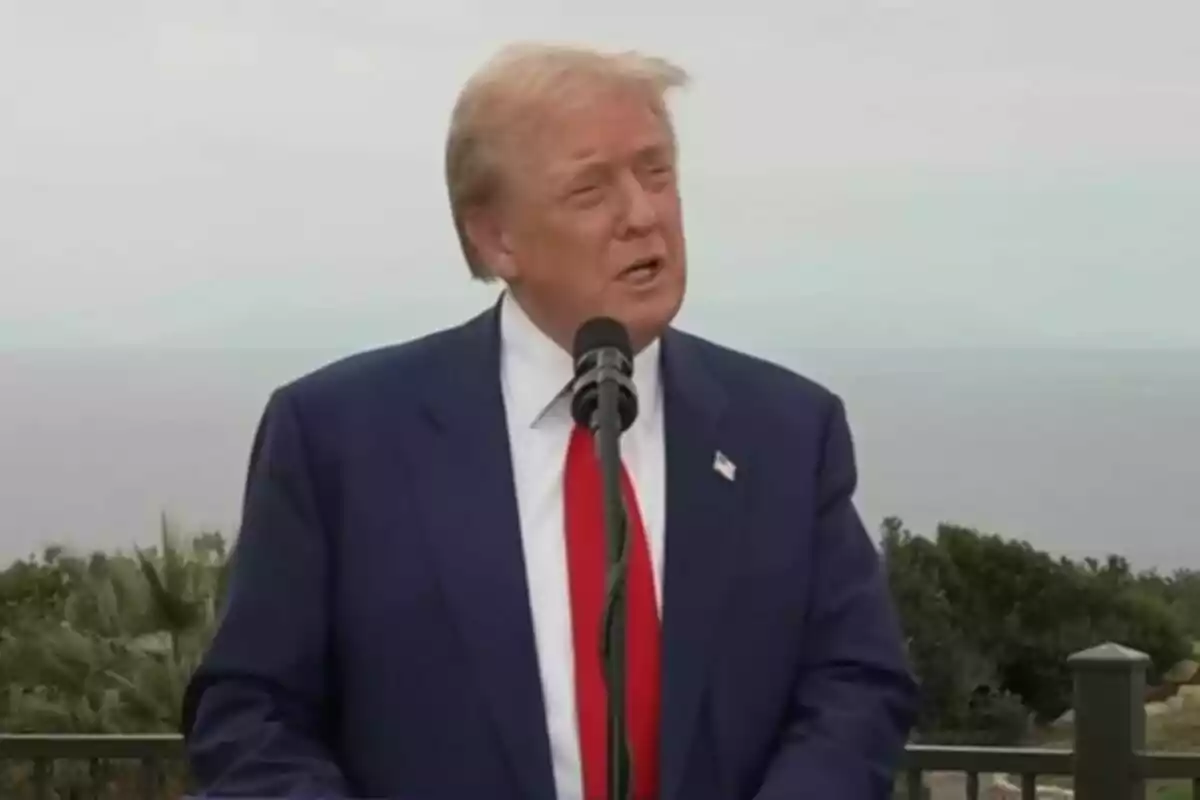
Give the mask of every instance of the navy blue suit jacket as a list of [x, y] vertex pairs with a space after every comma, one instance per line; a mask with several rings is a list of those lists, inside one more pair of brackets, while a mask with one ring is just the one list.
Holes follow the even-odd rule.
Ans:
[[[527, 593], [499, 374], [498, 307], [461, 326], [333, 363], [273, 392], [255, 438], [226, 608], [210, 650], [189, 686], [183, 710], [187, 750], [195, 777], [208, 796], [362, 798], [409, 800], [555, 800], [552, 770]], [[843, 406], [834, 394], [784, 369], [672, 329], [662, 344], [667, 476], [662, 699], [662, 800], [873, 800], [890, 796], [891, 779], [914, 717], [916, 694], [878, 554], [851, 504], [857, 471]], [[737, 465], [732, 482], [713, 469], [717, 450]]]

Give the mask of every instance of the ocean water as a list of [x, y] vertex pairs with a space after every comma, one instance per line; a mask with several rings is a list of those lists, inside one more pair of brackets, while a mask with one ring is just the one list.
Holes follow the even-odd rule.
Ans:
[[[763, 354], [822, 382], [846, 399], [860, 465], [859, 507], [869, 527], [876, 530], [884, 516], [899, 515], [916, 532], [931, 532], [939, 521], [955, 522], [1030, 540], [1040, 548], [1075, 556], [1122, 553], [1141, 566], [1200, 566], [1200, 350], [779, 350]], [[163, 511], [182, 527], [235, 529], [250, 439], [270, 389], [341, 354], [315, 350], [78, 350], [0, 353], [0, 561], [29, 554], [54, 541], [82, 548], [123, 548], [154, 540]]]

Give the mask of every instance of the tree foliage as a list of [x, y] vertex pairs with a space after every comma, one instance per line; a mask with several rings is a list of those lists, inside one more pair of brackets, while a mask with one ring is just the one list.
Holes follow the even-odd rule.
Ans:
[[1194, 575], [1182, 572], [1169, 580], [1153, 573], [1135, 575], [1125, 560], [1114, 556], [1103, 562], [1056, 559], [1027, 543], [948, 524], [940, 525], [932, 539], [915, 535], [894, 517], [883, 522], [882, 547], [892, 590], [899, 606], [913, 662], [924, 692], [919, 729], [926, 740], [999, 744], [1017, 742], [1034, 724], [1050, 722], [1071, 707], [1072, 678], [1065, 661], [1070, 654], [1110, 640], [1146, 652], [1152, 658], [1151, 682], [1191, 653], [1197, 617], [1193, 611], [1199, 586]]
[[[174, 534], [164, 518], [158, 547], [121, 554], [73, 555], [59, 548], [48, 548], [40, 557], [19, 561], [0, 574], [0, 731], [7, 733], [137, 733], [178, 732], [184, 687], [209, 641], [227, 571], [225, 545], [218, 533], [186, 538]], [[91, 780], [85, 766], [56, 763], [54, 780], [59, 789], [82, 790]], [[19, 779], [28, 765], [0, 771], [0, 797], [19, 797]], [[133, 790], [117, 787], [116, 797]]]

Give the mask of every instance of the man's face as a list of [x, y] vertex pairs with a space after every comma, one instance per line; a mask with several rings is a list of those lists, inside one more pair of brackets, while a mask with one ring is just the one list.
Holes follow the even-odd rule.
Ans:
[[533, 318], [564, 346], [569, 348], [576, 328], [592, 316], [609, 315], [625, 324], [638, 350], [663, 331], [681, 307], [686, 283], [685, 250], [675, 154], [670, 131], [645, 98], [633, 92], [610, 91], [586, 97], [538, 117], [534, 134], [518, 145], [507, 172], [503, 196], [499, 203], [496, 245], [491, 262]]

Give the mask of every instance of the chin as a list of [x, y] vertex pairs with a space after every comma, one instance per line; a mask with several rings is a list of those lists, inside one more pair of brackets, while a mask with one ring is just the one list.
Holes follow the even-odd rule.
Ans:
[[639, 349], [663, 333], [668, 326], [672, 323], [682, 306], [683, 294], [677, 291], [662, 291], [629, 305], [620, 317], [628, 329], [635, 348]]

